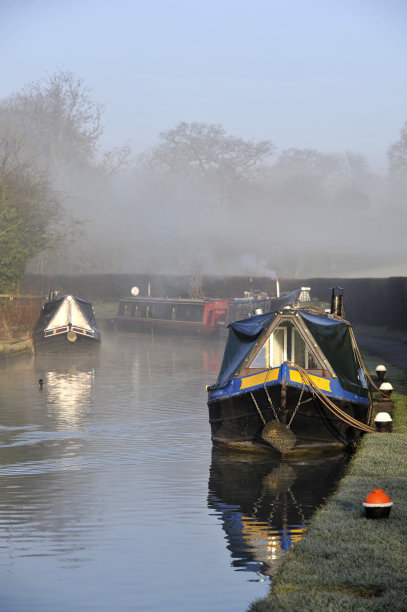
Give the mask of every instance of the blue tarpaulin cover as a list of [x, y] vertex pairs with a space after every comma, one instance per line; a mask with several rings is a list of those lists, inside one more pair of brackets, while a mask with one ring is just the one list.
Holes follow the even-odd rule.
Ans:
[[275, 312], [268, 313], [255, 316], [240, 321], [232, 322], [229, 326], [229, 332], [226, 344], [222, 363], [216, 384], [211, 387], [215, 389], [224, 387], [239, 369], [254, 346], [257, 340], [265, 331], [275, 316]]
[[[322, 314], [313, 314], [299, 309], [299, 314], [327, 359], [344, 388], [355, 393], [366, 395], [366, 390], [362, 388], [358, 373], [358, 367], [354, 352], [348, 324], [343, 321], [332, 318]], [[240, 369], [257, 342], [264, 342], [268, 329], [276, 315], [275, 311], [231, 323], [229, 327], [229, 333], [222, 363], [216, 384], [210, 388], [217, 389], [224, 387]]]

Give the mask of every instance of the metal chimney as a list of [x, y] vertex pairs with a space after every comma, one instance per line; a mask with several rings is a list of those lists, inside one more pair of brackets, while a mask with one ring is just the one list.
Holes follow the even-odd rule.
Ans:
[[331, 308], [331, 314], [342, 317], [343, 315], [343, 288], [339, 287], [332, 287]]

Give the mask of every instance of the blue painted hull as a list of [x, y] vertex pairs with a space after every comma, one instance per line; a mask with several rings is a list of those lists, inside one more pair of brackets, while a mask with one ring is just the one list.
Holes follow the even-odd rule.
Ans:
[[[223, 444], [236, 446], [242, 449], [255, 449], [281, 452], [261, 437], [265, 423], [277, 421], [286, 425], [290, 423], [290, 431], [295, 435], [295, 444], [287, 453], [310, 450], [325, 450], [355, 445], [362, 432], [335, 415], [301, 378], [297, 370], [284, 363], [278, 369], [258, 371], [248, 376], [233, 378], [223, 389], [209, 389], [208, 402], [212, 439], [215, 444]], [[369, 422], [371, 409], [368, 397], [345, 390], [337, 379], [312, 375], [313, 383], [327, 398], [348, 415], [365, 424]]]

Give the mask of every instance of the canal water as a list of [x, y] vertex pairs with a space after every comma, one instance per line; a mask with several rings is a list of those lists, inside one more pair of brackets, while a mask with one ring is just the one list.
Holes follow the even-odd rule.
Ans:
[[0, 362], [0, 608], [1, 612], [144, 611], [243, 612], [254, 599], [267, 595], [273, 574], [287, 551], [301, 538], [314, 511], [333, 490], [347, 460], [343, 457], [283, 462], [274, 459], [212, 449], [207, 411], [205, 385], [216, 380], [225, 341], [143, 335], [104, 335], [99, 356], [75, 359], [23, 356]]

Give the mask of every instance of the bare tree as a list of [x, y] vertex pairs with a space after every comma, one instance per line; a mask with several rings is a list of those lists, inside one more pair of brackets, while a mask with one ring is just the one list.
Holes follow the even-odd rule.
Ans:
[[181, 122], [174, 128], [160, 134], [160, 143], [145, 156], [144, 160], [153, 172], [166, 175], [172, 178], [176, 184], [197, 182], [215, 196], [221, 206], [231, 206], [242, 194], [242, 188], [255, 181], [258, 175], [259, 169], [272, 154], [275, 146], [268, 140], [254, 142], [228, 135], [222, 126], [195, 122], [191, 123]]
[[14, 135], [23, 137], [30, 154], [36, 155], [52, 169], [56, 169], [59, 165], [88, 162], [94, 158], [98, 141], [103, 131], [103, 127], [101, 123], [102, 107], [93, 102], [81, 79], [75, 78], [71, 72], [62, 71], [47, 78], [28, 84], [18, 93], [3, 100], [0, 106], [0, 125], [7, 125]]
[[[94, 218], [97, 213], [102, 217], [103, 199], [110, 176], [126, 165], [130, 152], [129, 145], [102, 153], [99, 149], [103, 129], [102, 118], [102, 106], [93, 102], [90, 90], [85, 87], [83, 81], [67, 71], [60, 71], [52, 75], [29, 84], [20, 91], [0, 102], [0, 133], [3, 139], [3, 170], [7, 167], [7, 178], [3, 172], [2, 180], [7, 186], [7, 193], [13, 193], [16, 220], [21, 228], [30, 216], [39, 220], [38, 239], [33, 233], [26, 249], [20, 248], [21, 263], [20, 272], [31, 258], [41, 253], [42, 262], [47, 261], [47, 255], [56, 244], [62, 252], [64, 247], [61, 240], [63, 233], [71, 237], [67, 247], [75, 241], [76, 250], [68, 250], [59, 258], [63, 261], [82, 253], [84, 261], [89, 259], [89, 242], [82, 239], [88, 218]], [[2, 221], [11, 225], [3, 227], [4, 237], [14, 235], [13, 245], [17, 248], [17, 233], [13, 234], [10, 213], [10, 202], [2, 199]], [[20, 183], [10, 187], [10, 180], [15, 180], [20, 172]], [[58, 203], [58, 215], [54, 214], [54, 203]], [[62, 202], [71, 213], [63, 213]], [[81, 224], [74, 222], [73, 215], [77, 215]], [[26, 206], [16, 205], [17, 201], [25, 202]], [[3, 269], [6, 264], [3, 258]]]

